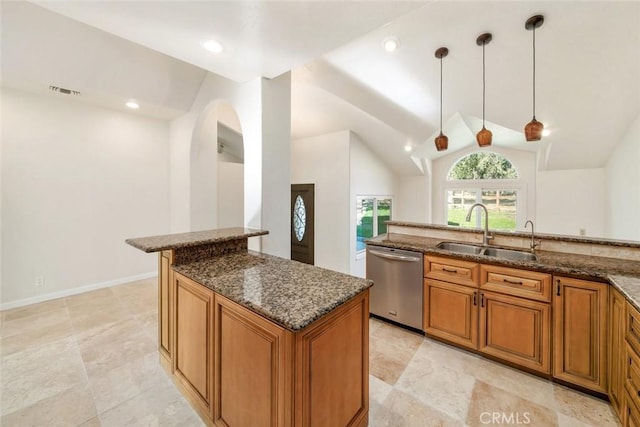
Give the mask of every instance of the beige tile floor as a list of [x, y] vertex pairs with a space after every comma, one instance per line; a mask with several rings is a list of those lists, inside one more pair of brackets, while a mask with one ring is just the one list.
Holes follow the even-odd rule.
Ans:
[[[150, 279], [95, 291], [71, 297], [0, 312], [0, 426], [201, 426], [200, 420], [159, 366], [156, 347], [157, 296], [155, 279]], [[617, 426], [617, 421], [609, 405], [597, 399], [434, 341], [376, 320], [370, 320], [370, 427], [476, 426], [497, 425], [566, 426]]]

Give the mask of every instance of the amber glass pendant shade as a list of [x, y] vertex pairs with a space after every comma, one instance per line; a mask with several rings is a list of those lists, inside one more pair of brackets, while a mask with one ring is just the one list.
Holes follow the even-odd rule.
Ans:
[[483, 147], [490, 146], [492, 142], [492, 132], [488, 130], [483, 126], [483, 128], [477, 133], [476, 138], [477, 142], [480, 147]]
[[443, 151], [448, 149], [448, 137], [441, 132], [440, 135], [435, 138], [435, 144], [437, 151]]
[[485, 73], [485, 45], [489, 43], [492, 39], [492, 35], [489, 33], [484, 33], [477, 37], [476, 42], [477, 46], [482, 46], [483, 50], [482, 57], [483, 60], [482, 67], [483, 92], [482, 97], [482, 114], [483, 126], [481, 130], [477, 133], [476, 138], [478, 145], [482, 147], [490, 146], [492, 142], [492, 133], [485, 128], [485, 94], [486, 90]]
[[435, 55], [440, 61], [440, 134], [434, 140], [437, 151], [443, 151], [448, 149], [448, 137], [442, 133], [442, 82], [443, 78], [442, 74], [442, 59], [448, 55], [448, 48], [444, 47], [441, 47], [436, 50]]
[[541, 140], [544, 127], [542, 123], [536, 120], [534, 116], [531, 122], [526, 125], [524, 129], [526, 141], [537, 141]]
[[542, 138], [542, 133], [544, 126], [541, 122], [537, 121], [535, 115], [535, 103], [536, 81], [536, 64], [535, 37], [535, 30], [543, 25], [544, 19], [542, 15], [534, 15], [525, 22], [525, 29], [533, 31], [533, 41], [532, 45], [533, 49], [533, 82], [532, 86], [533, 112], [533, 116], [532, 121], [526, 124], [524, 130], [526, 141], [531, 142], [540, 141]]

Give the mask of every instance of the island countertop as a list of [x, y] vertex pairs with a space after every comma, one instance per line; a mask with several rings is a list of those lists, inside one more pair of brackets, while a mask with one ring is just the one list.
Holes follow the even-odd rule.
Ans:
[[219, 243], [251, 237], [267, 235], [268, 231], [256, 229], [239, 227], [218, 229], [190, 232], [126, 239], [125, 242], [134, 247], [148, 253], [171, 249], [175, 249], [193, 247], [202, 245]]
[[221, 295], [243, 306], [292, 331], [301, 330], [345, 302], [372, 286], [372, 281], [269, 255], [249, 251], [236, 253], [172, 266], [173, 270], [195, 281]]

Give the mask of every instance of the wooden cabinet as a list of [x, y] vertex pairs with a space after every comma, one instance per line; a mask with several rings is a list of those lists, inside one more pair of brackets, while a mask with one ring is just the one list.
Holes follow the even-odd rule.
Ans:
[[622, 425], [625, 427], [640, 427], [640, 408], [634, 404], [629, 393], [627, 393], [627, 397], [623, 400], [624, 417], [621, 417]]
[[480, 320], [479, 351], [542, 373], [550, 374], [550, 324], [551, 316], [549, 304], [492, 292], [482, 292], [480, 296]]
[[222, 296], [174, 271], [172, 288], [173, 342], [173, 379], [206, 424], [230, 427], [298, 427], [333, 426], [364, 427], [368, 424], [369, 393], [369, 291], [366, 290], [300, 331], [293, 332]]
[[624, 384], [627, 394], [628, 399], [633, 403], [635, 407], [640, 407], [640, 356], [631, 346], [627, 344], [626, 351], [625, 375]]
[[625, 363], [625, 316], [626, 302], [623, 296], [616, 290], [611, 288], [610, 292], [609, 307], [609, 319], [610, 331], [608, 345], [608, 392], [611, 404], [622, 420], [623, 417], [623, 411]]
[[172, 333], [172, 306], [171, 302], [173, 299], [172, 294], [173, 290], [171, 265], [173, 264], [173, 250], [159, 252], [158, 297], [158, 344], [161, 364], [166, 370], [171, 371], [172, 367]]
[[474, 287], [478, 287], [479, 267], [478, 263], [469, 262], [441, 257], [429, 256], [425, 256], [424, 261], [424, 273], [425, 278], [432, 279]]
[[213, 386], [214, 292], [180, 274], [175, 273], [173, 282], [174, 308], [174, 341], [173, 368], [174, 376], [182, 386], [190, 401], [195, 404], [197, 410], [208, 419], [212, 419]]
[[424, 313], [423, 327], [426, 334], [545, 374], [551, 374], [551, 330], [550, 289], [551, 275], [489, 265], [485, 265], [439, 257], [425, 256]]
[[634, 348], [637, 353], [640, 353], [640, 312], [632, 305], [627, 300], [626, 304], [626, 308], [625, 337], [627, 342]]
[[292, 337], [282, 328], [229, 300], [218, 295], [215, 305], [215, 396], [216, 405], [214, 413], [215, 423], [224, 426], [283, 426], [291, 423], [286, 418], [287, 409], [291, 407], [290, 385], [292, 381], [291, 373], [286, 368], [291, 365], [292, 354], [290, 350]]
[[555, 291], [553, 299], [554, 321], [554, 358], [553, 375], [557, 378], [597, 392], [607, 393], [607, 306], [608, 285], [582, 280], [554, 276]]
[[424, 331], [428, 334], [474, 350], [478, 348], [478, 306], [479, 290], [475, 288], [433, 280], [426, 279], [424, 283], [424, 307], [423, 316]]
[[547, 302], [551, 302], [551, 276], [548, 274], [517, 269], [491, 265], [480, 265], [480, 287], [485, 290], [498, 292], [529, 299]]

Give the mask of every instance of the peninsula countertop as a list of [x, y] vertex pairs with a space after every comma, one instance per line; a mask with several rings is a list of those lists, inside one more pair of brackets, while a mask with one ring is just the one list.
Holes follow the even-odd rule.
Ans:
[[126, 239], [125, 242], [134, 247], [148, 253], [171, 249], [175, 249], [193, 247], [202, 245], [219, 243], [251, 237], [267, 235], [268, 231], [256, 229], [239, 227], [218, 229], [190, 232]]
[[425, 254], [449, 256], [470, 261], [511, 267], [544, 272], [610, 283], [624, 294], [634, 307], [640, 310], [640, 262], [614, 258], [547, 251], [536, 251], [537, 261], [518, 261], [501, 259], [481, 255], [463, 254], [437, 248], [436, 245], [447, 239], [422, 237], [418, 238], [392, 234], [391, 238], [386, 234], [364, 241], [369, 245], [388, 247], [399, 249], [418, 251]]
[[197, 282], [219, 294], [267, 318], [292, 331], [300, 330], [373, 285], [372, 281], [269, 255], [249, 251], [236, 253], [172, 266], [173, 270]]

